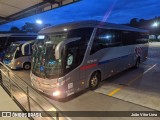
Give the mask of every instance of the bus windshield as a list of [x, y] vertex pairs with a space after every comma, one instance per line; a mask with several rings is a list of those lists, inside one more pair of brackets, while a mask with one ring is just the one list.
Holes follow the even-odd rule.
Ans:
[[[40, 37], [37, 37], [37, 40], [33, 46], [32, 61], [32, 73], [39, 77], [44, 78], [52, 79], [60, 77], [63, 73], [62, 68], [62, 62], [61, 58], [57, 60], [55, 58], [55, 49], [58, 44], [66, 39], [75, 38], [82, 38], [84, 35], [84, 33], [80, 31], [86, 31], [85, 34], [85, 36], [89, 36], [90, 37], [92, 32], [90, 32], [91, 31], [93, 31], [93, 28], [79, 28], [81, 29], [77, 29], [68, 31], [59, 32], [57, 33], [53, 33], [45, 35], [40, 35]], [[89, 32], [88, 31], [89, 29]], [[88, 40], [89, 42], [89, 39]]]
[[12, 59], [17, 49], [18, 46], [19, 48], [19, 45], [17, 44], [11, 44], [8, 48], [5, 55], [5, 58]]
[[60, 42], [65, 39], [65, 34], [56, 34], [54, 35], [46, 35], [44, 39], [38, 40], [37, 41], [33, 46], [32, 63], [33, 64], [32, 67], [32, 73], [33, 71], [36, 75], [44, 78], [45, 77], [49, 78], [54, 76], [58, 76], [56, 75], [60, 74], [61, 64], [61, 60], [56, 60], [55, 57], [55, 48], [59, 42], [60, 44]]

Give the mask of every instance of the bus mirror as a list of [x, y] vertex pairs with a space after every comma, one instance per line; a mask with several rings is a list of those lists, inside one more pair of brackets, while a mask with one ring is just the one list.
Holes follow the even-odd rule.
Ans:
[[[64, 41], [62, 41], [56, 46], [55, 51], [55, 56], [56, 60], [60, 59], [61, 57], [62, 50], [65, 45], [71, 42], [81, 39], [81, 37], [78, 37], [74, 38], [67, 39]], [[53, 47], [54, 49], [54, 46]]]
[[64, 42], [63, 41], [61, 42], [56, 46], [55, 51], [55, 59], [57, 60], [61, 58], [61, 52], [64, 45]]
[[18, 50], [21, 48], [17, 47], [17, 51]]

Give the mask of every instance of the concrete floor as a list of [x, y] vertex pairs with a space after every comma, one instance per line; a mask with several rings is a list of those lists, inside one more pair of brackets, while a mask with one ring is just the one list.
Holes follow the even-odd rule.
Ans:
[[105, 95], [107, 95], [126, 101], [139, 105], [150, 108], [156, 110], [160, 111], [160, 59], [159, 61], [160, 55], [160, 47], [153, 47], [151, 46], [149, 50], [149, 56], [148, 60], [140, 65], [140, 68], [133, 70], [134, 69], [128, 70], [115, 77], [108, 80], [103, 81], [101, 87], [96, 90], [97, 93], [101, 93]]
[[[0, 95], [1, 99], [0, 102], [0, 114], [2, 114], [2, 112], [6, 112], [9, 111], [7, 112], [14, 111], [19, 111], [20, 113], [24, 113], [22, 111], [16, 104], [8, 95], [0, 85]], [[0, 120], [20, 120], [23, 118], [14, 117], [15, 118], [7, 117], [3, 117], [5, 116], [1, 117], [0, 116]], [[28, 118], [24, 118], [22, 119], [25, 120], [30, 120]]]
[[[109, 79], [103, 81], [98, 89], [94, 91], [85, 90], [82, 94], [78, 94], [73, 96], [66, 101], [60, 102], [53, 99], [47, 98], [50, 102], [54, 104], [58, 108], [63, 111], [153, 111], [157, 110], [160, 111], [160, 56], [160, 45], [154, 43], [150, 44], [148, 60], [141, 64], [139, 69], [131, 69], [121, 73]], [[14, 73], [25, 80], [28, 84], [30, 84], [30, 80], [29, 75], [30, 71], [18, 70], [19, 71], [14, 71]], [[127, 117], [128, 118], [123, 117], [119, 118], [108, 118], [110, 117], [104, 118], [105, 117], [97, 118], [91, 118], [87, 117], [82, 119], [89, 120], [107, 120], [105, 119], [112, 120], [134, 120], [135, 118]], [[155, 117], [149, 118], [150, 117], [146, 118], [144, 117], [142, 118], [136, 117], [136, 119], [137, 120], [160, 120], [160, 118]], [[75, 118], [67, 118], [70, 119], [76, 120], [80, 120], [83, 118], [78, 117], [73, 117]]]

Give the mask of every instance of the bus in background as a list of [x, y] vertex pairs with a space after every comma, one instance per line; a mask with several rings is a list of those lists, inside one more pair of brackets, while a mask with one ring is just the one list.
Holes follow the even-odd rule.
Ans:
[[99, 21], [82, 21], [80, 22], [76, 22], [59, 25], [41, 30], [33, 47], [32, 61], [31, 74], [31, 79], [33, 87], [46, 94], [59, 98], [64, 98], [80, 91], [89, 87], [92, 91], [98, 87], [100, 81], [112, 76], [120, 72], [132, 67], [138, 67], [140, 63], [146, 60], [148, 52], [148, 31], [127, 26], [115, 24], [108, 23], [104, 23]]
[[38, 34], [24, 33], [9, 33], [5, 34], [0, 34], [0, 61], [3, 61], [3, 59], [5, 52], [7, 48], [12, 42], [21, 41], [27, 41], [36, 39], [37, 35]]
[[19, 69], [24, 68], [22, 69], [29, 70], [31, 67], [31, 61], [32, 45], [34, 44], [34, 40], [30, 40], [32, 41], [20, 41], [14, 42], [7, 48], [4, 58], [3, 63], [10, 67], [12, 69]]

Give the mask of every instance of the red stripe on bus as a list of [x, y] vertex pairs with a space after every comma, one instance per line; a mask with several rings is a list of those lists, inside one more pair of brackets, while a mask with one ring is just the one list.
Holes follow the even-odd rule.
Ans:
[[92, 68], [98, 65], [94, 63], [95, 64], [91, 64], [84, 66], [80, 67], [80, 70], [84, 70]]

